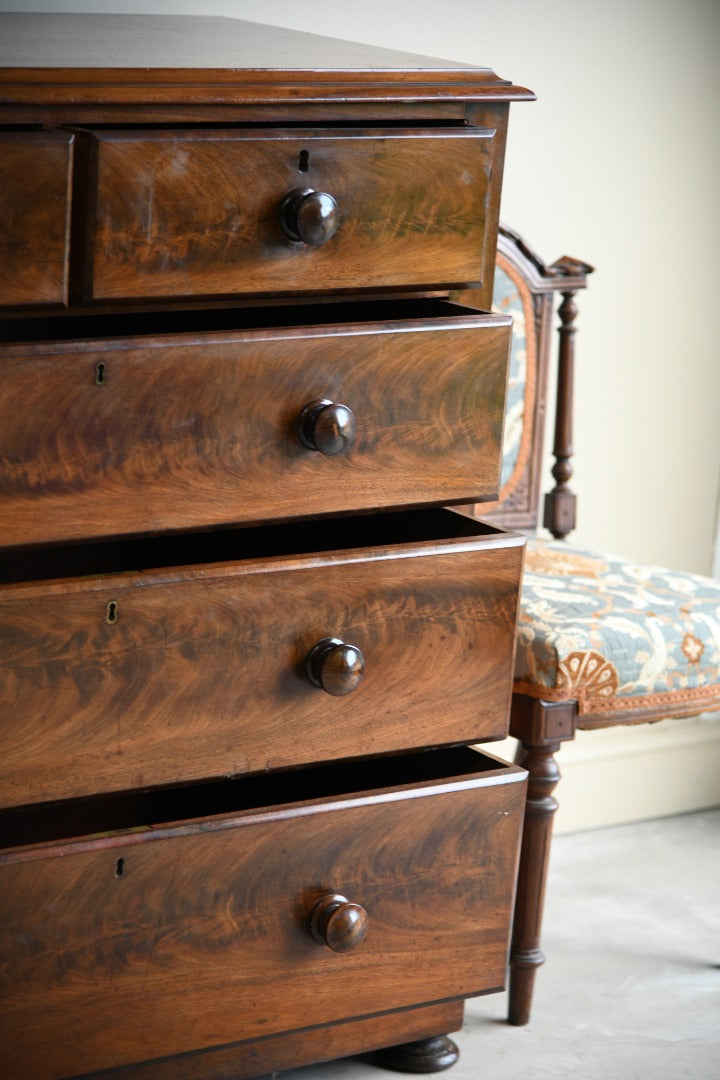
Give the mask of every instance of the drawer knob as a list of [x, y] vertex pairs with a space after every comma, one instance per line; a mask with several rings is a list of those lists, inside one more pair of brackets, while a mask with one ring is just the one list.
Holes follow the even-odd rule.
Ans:
[[368, 914], [361, 905], [348, 901], [346, 897], [338, 894], [328, 894], [315, 905], [311, 914], [310, 924], [312, 936], [319, 944], [323, 944], [336, 952], [345, 952], [358, 946], [365, 938], [368, 927]]
[[292, 240], [315, 246], [322, 245], [332, 238], [339, 226], [339, 210], [335, 200], [329, 193], [308, 189], [295, 189], [286, 196], [281, 205], [280, 214], [280, 222], [284, 233]]
[[351, 447], [355, 438], [355, 416], [348, 406], [325, 399], [318, 399], [310, 402], [303, 408], [298, 421], [298, 434], [301, 441], [306, 447], [318, 451], [326, 456], [337, 456]]
[[306, 671], [310, 682], [333, 696], [343, 696], [356, 689], [364, 676], [365, 664], [363, 654], [358, 647], [348, 644], [337, 638], [324, 638], [311, 649], [306, 661]]

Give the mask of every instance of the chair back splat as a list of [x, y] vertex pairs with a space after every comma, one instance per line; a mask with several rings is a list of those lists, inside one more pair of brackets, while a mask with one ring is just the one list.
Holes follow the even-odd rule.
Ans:
[[557, 538], [566, 537], [575, 525], [575, 497], [568, 484], [572, 475], [573, 433], [573, 401], [576, 307], [574, 299], [577, 292], [586, 288], [593, 266], [567, 255], [547, 266], [515, 231], [501, 225], [499, 234], [493, 309], [514, 315], [513, 340], [504, 436], [501, 488], [497, 502], [475, 505], [474, 516], [511, 528], [534, 534], [538, 524], [549, 366], [554, 335], [553, 316], [557, 293], [563, 295], [560, 311], [557, 394], [555, 407], [554, 466], [555, 489], [545, 496], [544, 524]]

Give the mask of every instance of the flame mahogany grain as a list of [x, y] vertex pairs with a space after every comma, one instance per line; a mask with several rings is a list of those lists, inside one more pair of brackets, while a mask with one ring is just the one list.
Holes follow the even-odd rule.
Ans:
[[[493, 990], [504, 982], [516, 854], [514, 839], [524, 796], [523, 772], [466, 750], [447, 754], [448, 777], [402, 786], [404, 758], [396, 759], [396, 786], [384, 793], [373, 790], [166, 826], [14, 850], [0, 857], [0, 929], [5, 982], [0, 1063], [4, 1077], [65, 1076], [303, 1028], [309, 1018], [318, 1025]], [[316, 902], [334, 890], [350, 896], [367, 911], [368, 928], [365, 940], [350, 952], [336, 953], [312, 939], [310, 921]]]
[[[512, 683], [507, 658], [512, 653], [522, 549], [519, 539], [483, 536], [479, 526], [477, 537], [326, 554], [257, 558], [225, 563], [7, 586], [0, 594], [0, 628], [4, 673], [0, 688], [0, 803], [7, 805], [247, 772], [412, 747], [503, 737]], [[304, 660], [315, 643], [329, 636], [346, 638], [363, 650], [366, 672], [358, 689], [344, 698], [332, 697], [308, 682]], [[108, 604], [116, 604], [113, 622], [108, 621]], [[177, 538], [178, 559], [186, 546]], [[452, 689], [452, 710], [445, 706]]]
[[[509, 104], [533, 96], [490, 70], [227, 19], [176, 16], [0, 14], [0, 808], [0, 1074], [9, 1078], [95, 1076], [148, 1080], [241, 1080], [342, 1055], [391, 1047], [377, 1062], [416, 1072], [443, 1069], [458, 1057], [446, 1034], [461, 1026], [463, 996], [497, 990], [504, 982], [525, 784], [525, 771], [479, 755], [461, 744], [502, 737], [507, 728], [522, 540], [438, 507], [490, 498], [497, 493], [510, 325], [490, 309]], [[352, 642], [365, 658], [364, 675], [350, 695], [333, 696], [307, 681], [306, 657], [327, 637]], [[337, 455], [318, 453], [296, 427], [306, 405], [323, 400], [345, 404], [353, 416]], [[313, 939], [310, 917], [319, 899], [337, 895], [348, 899], [340, 927], [315, 929], [322, 941], [355, 946], [341, 953]], [[331, 218], [299, 228], [284, 199], [298, 189], [331, 195], [305, 204]], [[448, 303], [450, 288], [473, 310]]]
[[[295, 327], [186, 335], [0, 346], [3, 389], [0, 405], [0, 546], [167, 529], [180, 529], [388, 506], [459, 501], [474, 492], [478, 497], [496, 493], [511, 320], [501, 316], [439, 313], [436, 318], [401, 320], [402, 304], [393, 306], [397, 321], [302, 326], [303, 309], [294, 309]], [[330, 397], [348, 403], [356, 416], [356, 440], [347, 453], [331, 459], [302, 445], [296, 428], [303, 409], [313, 399]]]

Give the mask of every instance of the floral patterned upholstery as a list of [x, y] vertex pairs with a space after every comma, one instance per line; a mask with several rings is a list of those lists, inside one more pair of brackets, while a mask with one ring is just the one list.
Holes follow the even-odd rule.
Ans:
[[714, 695], [720, 701], [720, 582], [705, 577], [627, 561], [554, 541], [529, 540], [519, 622], [515, 691], [548, 700], [576, 700], [579, 715], [613, 723], [613, 715], [627, 710], [686, 703], [688, 715], [702, 710]]
[[521, 453], [528, 384], [528, 361], [526, 315], [518, 286], [509, 274], [499, 259], [496, 266], [493, 296], [493, 311], [513, 316], [513, 326], [502, 452], [501, 489], [501, 498], [505, 496], [507, 487], [515, 471]]

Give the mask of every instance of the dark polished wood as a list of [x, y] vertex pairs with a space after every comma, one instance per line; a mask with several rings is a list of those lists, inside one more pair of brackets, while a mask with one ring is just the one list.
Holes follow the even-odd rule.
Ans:
[[[89, 251], [86, 295], [94, 300], [209, 295], [272, 295], [297, 292], [322, 293], [374, 288], [440, 287], [482, 282], [492, 271], [481, 263], [489, 185], [494, 182], [491, 166], [494, 130], [460, 129], [347, 131], [317, 129], [112, 132], [93, 133], [90, 156], [93, 167], [87, 228]], [[285, 201], [300, 183], [329, 193], [336, 205], [322, 244], [306, 243], [288, 237]]]
[[375, 1054], [376, 1049], [410, 1042], [431, 1042], [436, 1045], [439, 1038], [432, 1033], [439, 1031], [454, 1032], [462, 1027], [463, 1005], [459, 1000], [439, 1005], [430, 1005], [317, 1028], [313, 1028], [211, 1049], [89, 1074], [88, 1080], [212, 1080], [229, 1077], [233, 1080], [253, 1080], [273, 1074], [277, 1071], [362, 1053], [365, 1060], [383, 1066], [382, 1053]]
[[[548, 266], [516, 232], [501, 227], [497, 260], [516, 286], [524, 312], [527, 341], [527, 377], [523, 440], [516, 470], [495, 504], [476, 506], [472, 512], [496, 523], [533, 532], [538, 526], [548, 377], [556, 299], [561, 292], [564, 300], [559, 309], [560, 317], [554, 448], [556, 489], [545, 497], [545, 525], [558, 539], [567, 535], [575, 526], [575, 497], [569, 487], [572, 454], [575, 297], [585, 287], [593, 268], [580, 260], [565, 256]], [[529, 772], [510, 960], [508, 1021], [518, 1027], [529, 1023], [536, 970], [545, 960], [540, 946], [542, 919], [554, 816], [558, 805], [553, 793], [561, 775], [555, 757], [563, 741], [573, 738], [579, 722], [576, 701], [553, 703], [532, 699], [516, 693], [512, 700], [510, 732], [520, 742], [517, 759]]]
[[[201, 542], [197, 565], [151, 569], [154, 554], [167, 557], [174, 548], [169, 538], [151, 548], [125, 546], [125, 564], [112, 552], [122, 573], [8, 585], [0, 591], [3, 667], [0, 743], [0, 803], [7, 805], [247, 772], [414, 747], [501, 737], [505, 733], [511, 690], [510, 668], [522, 557], [521, 540], [488, 534], [446, 510], [452, 520], [442, 542], [429, 538], [435, 518], [420, 519], [416, 540], [391, 518], [382, 532], [379, 521], [350, 519], [327, 525], [327, 542], [344, 548], [363, 526], [377, 533], [377, 547], [293, 554], [275, 552], [266, 533], [223, 535], [227, 550], [234, 550], [240, 561], [211, 564], [201, 559], [212, 540]], [[366, 671], [353, 693], [338, 697], [312, 685], [305, 672], [310, 648], [326, 637], [342, 638], [362, 651]], [[181, 564], [192, 554], [189, 538], [173, 542]], [[89, 570], [93, 553], [77, 549], [70, 554]], [[49, 557], [41, 551], [23, 566], [27, 574]], [[247, 557], [250, 541], [264, 547], [265, 557]], [[18, 556], [11, 552], [5, 562], [14, 571]], [[133, 559], [148, 569], [129, 570]], [[451, 687], [453, 708], [446, 708]]]
[[437, 1036], [405, 1044], [397, 1045], [377, 1052], [373, 1059], [384, 1068], [400, 1072], [414, 1074], [427, 1074], [446, 1070], [456, 1063], [459, 1057], [458, 1046], [446, 1036]]
[[[0, 546], [253, 521], [397, 505], [450, 502], [497, 491], [510, 320], [440, 305], [430, 317], [413, 319], [414, 307], [370, 305], [367, 321], [342, 320], [342, 313], [282, 309], [291, 326], [233, 331], [231, 317], [209, 314], [207, 319], [230, 322], [230, 330], [182, 335], [129, 334], [98, 341], [101, 322], [61, 324], [55, 332], [85, 331], [91, 338], [0, 346], [3, 380], [0, 402]], [[297, 430], [306, 405], [324, 397], [346, 404], [355, 417], [353, 442], [339, 456], [314, 452], [303, 444]], [[36, 322], [28, 326], [0, 328], [7, 335], [39, 332]], [[138, 329], [155, 325], [137, 316]]]
[[[5, 1077], [99, 1075], [150, 1080], [241, 1080], [334, 1057], [402, 1044], [385, 1065], [417, 1073], [445, 1069], [458, 1055], [445, 1034], [461, 1027], [463, 997], [504, 985], [526, 773], [462, 746], [506, 733], [523, 540], [439, 507], [497, 495], [510, 320], [489, 315], [509, 105], [533, 95], [484, 69], [220, 18], [0, 14], [0, 255], [0, 650], [3, 654], [0, 809], [0, 1070]], [[461, 291], [471, 308], [449, 303], [450, 289]]]
[[561, 777], [554, 756], [560, 744], [555, 743], [539, 748], [521, 743], [522, 750], [516, 760], [528, 770], [529, 776], [520, 864], [522, 872], [519, 877], [515, 920], [510, 957], [510, 979], [508, 1020], [511, 1025], [522, 1026], [529, 1022], [536, 968], [544, 963], [544, 955], [539, 947], [541, 918], [543, 911], [553, 820], [558, 804], [551, 794]]
[[[301, 1028], [311, 1018], [317, 1024], [492, 990], [504, 983], [507, 935], [514, 889], [516, 832], [524, 804], [524, 772], [467, 749], [396, 759], [383, 768], [352, 766], [330, 775], [329, 784], [345, 788], [333, 798], [322, 797], [322, 780], [312, 784], [321, 798], [166, 825], [160, 819], [176, 812], [183, 796], [171, 792], [169, 808], [156, 796], [153, 818], [139, 812], [132, 827], [98, 838], [58, 841], [7, 850], [0, 856], [0, 921], [5, 978], [0, 1061], [4, 1077], [65, 1076]], [[336, 951], [314, 940], [311, 916], [320, 899], [337, 891], [367, 911], [368, 933], [349, 950]], [[257, 785], [262, 804], [293, 789], [292, 781], [279, 777]], [[87, 815], [96, 829], [104, 818], [87, 803]], [[380, 791], [354, 789], [361, 774]], [[197, 796], [183, 814], [192, 819]], [[111, 827], [116, 808], [104, 820]]]
[[[294, 190], [286, 196], [280, 208], [280, 224], [285, 234], [290, 240], [316, 246], [326, 243], [334, 236], [340, 222], [340, 213], [336, 202], [332, 195], [310, 189], [301, 188]], [[298, 159], [298, 170], [306, 173], [309, 168], [309, 151], [300, 151]]]
[[68, 294], [69, 237], [73, 134], [69, 132], [0, 131], [0, 287], [0, 308], [10, 306], [66, 305]]
[[[515, 469], [500, 491], [497, 501], [484, 501], [473, 508], [473, 513], [484, 520], [494, 521], [506, 528], [515, 528], [531, 534], [538, 528], [546, 415], [548, 410], [547, 392], [553, 342], [553, 325], [557, 294], [561, 291], [573, 297], [586, 287], [593, 268], [580, 260], [565, 255], [548, 266], [518, 234], [502, 224], [499, 229], [497, 264], [510, 278], [517, 290], [523, 311], [526, 334], [527, 367], [522, 440]], [[563, 369], [565, 376], [558, 382], [554, 411], [556, 419], [556, 446], [566, 449], [571, 441], [573, 410], [572, 406], [574, 326], [563, 323], [561, 318], [558, 367]], [[558, 496], [558, 504], [564, 497], [574, 509], [574, 497], [566, 488], [566, 496]], [[457, 294], [460, 300], [473, 301], [471, 292]], [[560, 523], [551, 518], [547, 528]], [[566, 456], [569, 463], [571, 449]]]
[[528, 785], [512, 941], [510, 955], [509, 1022], [519, 1027], [529, 1022], [535, 974], [536, 970], [545, 960], [539, 944], [554, 815], [558, 805], [552, 794], [561, 776], [554, 756], [562, 742], [574, 738], [576, 723], [576, 708], [565, 703], [549, 703], [514, 695], [510, 729], [521, 741], [516, 761], [528, 770]]
[[324, 690], [332, 696], [344, 696], [358, 688], [364, 675], [365, 669], [365, 661], [362, 651], [356, 646], [333, 637], [324, 639], [312, 647], [306, 661], [306, 673], [311, 683]]
[[562, 290], [563, 301], [559, 308], [560, 326], [560, 346], [558, 360], [558, 377], [553, 453], [556, 460], [551, 472], [557, 484], [545, 497], [543, 523], [556, 539], [564, 539], [575, 527], [576, 499], [568, 484], [572, 476], [573, 430], [574, 364], [575, 357], [574, 342], [576, 330], [574, 323], [577, 313], [577, 307], [574, 302], [575, 291]]
[[362, 905], [356, 904], [339, 894], [330, 894], [320, 899], [311, 912], [310, 927], [313, 938], [335, 952], [343, 952], [356, 948], [364, 941], [368, 928], [368, 915]]
[[451, 99], [507, 101], [535, 99], [533, 93], [502, 79], [487, 68], [235, 19], [188, 16], [61, 14], [3, 13], [0, 40], [0, 68], [3, 84], [13, 88], [14, 104], [68, 100], [87, 106], [98, 100], [135, 108], [144, 100], [156, 100], [165, 104], [192, 99], [211, 105], [267, 98], [285, 103], [297, 98], [329, 104], [344, 97], [379, 102], [395, 97], [404, 102], [417, 98], [440, 102]]
[[319, 399], [311, 402], [303, 408], [298, 421], [298, 434], [303, 445], [322, 453], [326, 456], [336, 456], [347, 451], [355, 441], [356, 427], [354, 414], [348, 406], [325, 399]]

